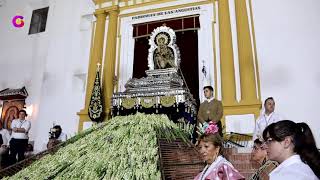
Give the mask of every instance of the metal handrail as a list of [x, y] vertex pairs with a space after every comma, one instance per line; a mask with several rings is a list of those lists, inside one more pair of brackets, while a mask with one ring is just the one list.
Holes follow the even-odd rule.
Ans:
[[[247, 134], [243, 134], [234, 132], [231, 132], [227, 134], [226, 134], [225, 138], [226, 137], [224, 146], [227, 147], [248, 147], [249, 141], [253, 140], [252, 139], [252, 136]], [[230, 144], [232, 145], [229, 145]]]

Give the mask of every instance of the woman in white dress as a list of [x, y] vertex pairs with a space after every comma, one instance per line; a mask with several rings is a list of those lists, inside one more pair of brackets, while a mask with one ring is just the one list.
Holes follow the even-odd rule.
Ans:
[[276, 161], [281, 164], [269, 174], [271, 180], [318, 180], [320, 177], [320, 154], [318, 150], [312, 133], [309, 127], [306, 123], [296, 123], [292, 121], [287, 120], [283, 120], [272, 124], [267, 127], [263, 132], [263, 136], [267, 150], [268, 157], [272, 160]]
[[234, 180], [245, 179], [233, 166], [233, 165], [222, 156], [223, 148], [222, 143], [224, 142], [218, 132], [218, 126], [214, 123], [210, 122], [208, 127], [206, 128], [205, 133], [200, 136], [199, 141], [198, 147], [200, 152], [207, 164], [202, 172], [198, 174], [195, 178], [195, 180]]

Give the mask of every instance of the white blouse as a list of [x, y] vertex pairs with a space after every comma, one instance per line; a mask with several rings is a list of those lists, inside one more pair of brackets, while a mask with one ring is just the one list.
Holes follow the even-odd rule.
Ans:
[[319, 180], [310, 167], [302, 161], [299, 155], [294, 155], [284, 161], [276, 168], [269, 174], [270, 180]]

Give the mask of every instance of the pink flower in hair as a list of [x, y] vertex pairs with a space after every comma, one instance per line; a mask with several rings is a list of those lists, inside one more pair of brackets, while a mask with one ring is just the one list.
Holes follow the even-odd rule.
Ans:
[[205, 130], [205, 134], [213, 134], [217, 133], [219, 129], [216, 123], [210, 122], [209, 125]]

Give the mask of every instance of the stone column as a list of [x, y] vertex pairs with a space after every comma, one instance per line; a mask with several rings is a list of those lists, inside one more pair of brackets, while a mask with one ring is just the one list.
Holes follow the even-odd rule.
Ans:
[[231, 25], [230, 20], [229, 5], [228, 0], [219, 0], [218, 3], [219, 28], [220, 50], [220, 58], [221, 78], [222, 100], [225, 106], [226, 105], [232, 105], [237, 103], [236, 100], [235, 74], [234, 65], [233, 49], [232, 42]]
[[237, 29], [237, 36], [239, 60], [240, 75], [241, 91], [241, 103], [245, 104], [254, 103], [258, 103], [256, 84], [255, 68], [254, 68], [252, 44], [251, 39], [249, 24], [249, 18], [248, 18], [246, 2], [245, 0], [235, 0], [236, 21]]
[[86, 121], [90, 120], [88, 116], [88, 109], [91, 95], [95, 78], [95, 74], [97, 66], [97, 62], [101, 64], [103, 55], [103, 46], [105, 30], [106, 16], [107, 15], [105, 11], [97, 11], [94, 13], [97, 19], [96, 20], [96, 25], [94, 35], [93, 47], [91, 47], [91, 53], [89, 63], [87, 81], [86, 92], [85, 103], [85, 107], [77, 114], [80, 116], [79, 131], [81, 131], [83, 126], [83, 122]]
[[113, 81], [115, 73], [116, 52], [117, 34], [117, 27], [118, 17], [119, 11], [118, 13], [118, 8], [115, 8], [107, 12], [109, 15], [109, 20], [107, 36], [106, 45], [104, 64], [103, 71], [103, 92], [105, 103], [105, 111], [108, 118], [108, 116], [110, 112], [111, 100], [113, 92], [114, 86]]

